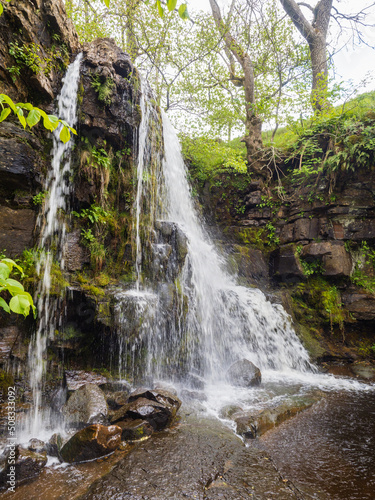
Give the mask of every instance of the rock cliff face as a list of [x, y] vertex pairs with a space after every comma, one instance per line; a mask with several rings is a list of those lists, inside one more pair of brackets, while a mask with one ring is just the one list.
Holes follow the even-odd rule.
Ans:
[[[51, 348], [55, 360], [65, 347], [67, 355], [84, 363], [109, 362], [110, 333], [106, 329], [109, 313], [109, 299], [105, 295], [105, 286], [116, 284], [122, 274], [128, 279], [133, 263], [131, 240], [131, 211], [133, 200], [133, 152], [137, 145], [137, 130], [141, 117], [139, 108], [140, 84], [137, 72], [128, 56], [115, 46], [113, 40], [105, 39], [81, 46], [74, 28], [66, 14], [63, 1], [38, 1], [21, 0], [4, 6], [4, 13], [0, 18], [0, 92], [8, 95], [16, 102], [30, 102], [49, 113], [56, 114], [55, 100], [59, 93], [66, 68], [79, 52], [83, 52], [78, 98], [79, 110], [78, 134], [73, 155], [74, 189], [71, 205], [77, 215], [65, 218], [68, 234], [65, 252], [66, 266], [62, 274], [57, 261], [53, 270], [51, 293], [56, 296], [68, 290], [63, 305], [67, 312], [65, 326], [69, 334], [58, 332]], [[31, 129], [24, 129], [16, 119], [10, 116], [0, 127], [0, 251], [13, 258], [20, 258], [27, 275], [23, 282], [30, 292], [34, 292], [37, 279], [35, 264], [35, 250], [40, 230], [36, 217], [43, 214], [44, 180], [51, 163], [52, 136], [40, 124]], [[0, 336], [4, 342], [2, 357], [3, 367], [11, 360], [21, 363], [25, 363], [29, 333], [34, 327], [29, 322], [0, 311]], [[92, 226], [88, 216], [96, 211], [100, 212]], [[88, 230], [92, 237], [85, 240], [82, 236], [82, 229]]]
[[[282, 290], [281, 300], [305, 334], [309, 332], [313, 338], [304, 338], [313, 355], [321, 360], [332, 359], [357, 360], [374, 357], [375, 298], [372, 287], [374, 275], [375, 209], [375, 168], [356, 168], [354, 172], [340, 171], [333, 177], [313, 178], [309, 186], [300, 187], [284, 179], [284, 202], [275, 194], [276, 180], [254, 179], [241, 191], [224, 191], [216, 186], [221, 183], [206, 184], [201, 194], [201, 201], [212, 224], [218, 224], [227, 236], [224, 244], [231, 255], [234, 270], [238, 272], [240, 279], [251, 280], [274, 291]], [[235, 207], [242, 207], [241, 212]]]

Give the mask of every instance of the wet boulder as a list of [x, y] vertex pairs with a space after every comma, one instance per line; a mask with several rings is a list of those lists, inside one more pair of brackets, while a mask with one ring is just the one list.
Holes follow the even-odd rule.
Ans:
[[16, 485], [32, 479], [38, 476], [41, 471], [45, 466], [47, 462], [47, 457], [46, 453], [37, 453], [19, 446], [14, 447], [8, 447], [4, 454], [2, 462], [3, 466], [3, 469], [0, 473], [0, 486], [14, 486], [8, 482], [14, 480]]
[[276, 405], [273, 407], [262, 410], [246, 412], [239, 416], [233, 415], [236, 425], [236, 432], [243, 437], [253, 439], [262, 435], [269, 430], [279, 425], [283, 422], [303, 411], [309, 408], [320, 399], [321, 395], [317, 393], [309, 396], [299, 397], [293, 397]]
[[75, 391], [68, 400], [62, 410], [66, 420], [71, 426], [80, 426], [90, 424], [100, 424], [107, 423], [108, 409], [104, 393], [96, 384], [86, 384]]
[[94, 372], [87, 372], [83, 370], [66, 370], [65, 372], [66, 384], [69, 391], [74, 391], [87, 384], [95, 384], [101, 387], [107, 383], [107, 378], [101, 375]]
[[122, 431], [121, 438], [124, 441], [132, 441], [139, 440], [151, 436], [154, 431], [154, 429], [150, 423], [145, 420], [137, 419], [135, 420], [129, 419], [117, 422], [116, 425], [120, 427]]
[[227, 379], [232, 385], [244, 387], [250, 387], [260, 385], [261, 381], [261, 373], [258, 367], [257, 367], [250, 361], [246, 359], [242, 359], [232, 364], [228, 370], [226, 375]]
[[171, 410], [162, 404], [142, 397], [128, 403], [115, 412], [111, 419], [111, 423], [116, 423], [122, 420], [132, 419], [135, 420], [139, 419], [144, 420], [150, 423], [154, 430], [160, 430], [166, 427], [171, 421], [173, 417]]
[[118, 448], [121, 442], [121, 428], [115, 425], [105, 426], [99, 424], [95, 424], [82, 429], [73, 435], [63, 446], [60, 453], [61, 457], [65, 462], [72, 463], [76, 463], [91, 460], [110, 454]]
[[61, 435], [57, 433], [56, 433], [51, 436], [51, 437], [46, 445], [47, 454], [50, 456], [56, 457], [60, 458], [60, 452], [63, 445], [63, 441]]
[[135, 401], [140, 398], [144, 398], [161, 404], [169, 409], [173, 419], [181, 406], [181, 401], [176, 395], [169, 391], [165, 389], [159, 388], [151, 389], [139, 389], [131, 393], [128, 399], [128, 403]]
[[34, 438], [30, 440], [28, 444], [28, 450], [38, 453], [42, 453], [46, 451], [46, 443], [45, 443], [41, 440]]
[[111, 409], [116, 410], [127, 403], [128, 399], [129, 393], [124, 391], [117, 391], [119, 392], [110, 393], [106, 394], [106, 400], [108, 405]]

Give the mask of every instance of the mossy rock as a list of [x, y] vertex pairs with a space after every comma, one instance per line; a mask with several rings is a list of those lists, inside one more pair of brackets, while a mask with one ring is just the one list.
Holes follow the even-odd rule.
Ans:
[[0, 370], [0, 394], [2, 395], [3, 399], [5, 399], [8, 392], [9, 387], [15, 386], [14, 385], [14, 381], [13, 377], [9, 372], [2, 370]]

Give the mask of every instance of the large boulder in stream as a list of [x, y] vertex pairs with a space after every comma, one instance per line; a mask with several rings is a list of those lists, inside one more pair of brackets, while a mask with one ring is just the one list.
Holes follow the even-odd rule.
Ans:
[[145, 420], [138, 419], [136, 420], [128, 419], [120, 421], [115, 424], [120, 427], [122, 431], [121, 438], [124, 441], [137, 441], [151, 436], [154, 431], [153, 427], [150, 423]]
[[310, 407], [321, 398], [321, 394], [319, 392], [309, 395], [292, 397], [272, 407], [263, 410], [242, 412], [242, 414], [234, 414], [233, 417], [236, 424], [236, 432], [245, 438], [252, 439], [259, 437], [269, 430], [279, 425], [285, 421]]
[[113, 425], [107, 427], [102, 425], [96, 424], [82, 429], [72, 436], [63, 446], [60, 453], [61, 457], [65, 462], [72, 463], [76, 463], [91, 460], [110, 454], [118, 448], [121, 442], [121, 433], [122, 431], [120, 427]]
[[20, 446], [16, 446], [15, 448], [9, 447], [6, 450], [1, 460], [3, 468], [0, 474], [0, 487], [11, 486], [14, 486], [7, 481], [13, 481], [14, 477], [16, 487], [20, 483], [36, 478], [47, 463], [47, 457], [46, 453], [38, 453], [25, 449]]
[[233, 385], [244, 387], [248, 387], [260, 385], [261, 381], [261, 373], [258, 367], [257, 367], [250, 361], [246, 359], [242, 359], [233, 363], [227, 372], [226, 376], [229, 382]]
[[105, 396], [102, 390], [96, 384], [86, 384], [75, 391], [64, 406], [62, 411], [68, 424], [79, 427], [80, 426], [90, 424], [100, 424], [107, 423], [108, 408]]
[[171, 422], [173, 418], [171, 410], [162, 404], [158, 403], [158, 402], [143, 398], [138, 398], [136, 400], [126, 404], [116, 411], [111, 419], [112, 424], [129, 419], [138, 420], [136, 419], [145, 420], [150, 423], [155, 430], [160, 430], [166, 427]]
[[173, 418], [175, 417], [178, 411], [181, 406], [181, 400], [174, 394], [170, 391], [162, 388], [156, 388], [151, 390], [147, 389], [140, 388], [132, 392], [128, 398], [128, 402], [130, 403], [140, 398], [144, 398], [158, 403], [163, 405], [169, 409]]

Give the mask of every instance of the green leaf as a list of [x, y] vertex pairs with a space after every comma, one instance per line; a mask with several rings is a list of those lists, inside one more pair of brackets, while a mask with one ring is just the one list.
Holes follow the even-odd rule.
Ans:
[[3, 109], [0, 115], [0, 122], [4, 121], [11, 112], [11, 109], [8, 107]]
[[156, 1], [157, 5], [158, 12], [160, 17], [163, 17], [164, 15], [164, 9], [162, 8], [160, 0], [158, 0]]
[[10, 270], [12, 270], [14, 266], [15, 267], [19, 270], [22, 275], [24, 274], [23, 271], [22, 267], [17, 264], [16, 263], [16, 262], [9, 258], [4, 258], [0, 260], [0, 262], [3, 262], [7, 264]]
[[23, 111], [21, 108], [17, 107], [16, 112], [16, 114], [19, 120], [23, 127], [24, 128], [26, 128], [26, 119], [24, 118]]
[[0, 94], [0, 102], [6, 102], [15, 113], [16, 113], [16, 106], [12, 100], [8, 96], [4, 94]]
[[59, 123], [59, 118], [54, 115], [47, 115], [48, 118], [53, 127], [52, 130], [55, 130], [57, 127]]
[[25, 109], [29, 111], [33, 110], [34, 108], [32, 104], [28, 103], [17, 103], [17, 106], [23, 109]]
[[71, 137], [70, 132], [68, 127], [64, 125], [60, 132], [60, 136], [59, 134], [60, 140], [64, 143], [65, 143], [69, 141]]
[[104, 2], [107, 8], [109, 7], [110, 1], [111, 0], [104, 0]]
[[39, 121], [41, 117], [41, 116], [40, 112], [36, 109], [32, 109], [29, 113], [27, 118], [26, 121], [30, 128], [37, 124]]
[[177, 0], [167, 0], [167, 5], [168, 9], [170, 12], [174, 10], [177, 4]]
[[2, 15], [3, 11], [3, 7], [1, 3], [0, 4], [0, 17]]
[[187, 9], [187, 4], [181, 4], [178, 10], [178, 11], [180, 18], [184, 20], [189, 19], [189, 15]]
[[0, 296], [0, 307], [4, 309], [6, 312], [10, 313], [10, 308], [6, 301], [2, 298]]
[[69, 126], [70, 131], [75, 135], [77, 135], [77, 131], [72, 127]]
[[9, 303], [10, 310], [18, 314], [21, 314], [25, 316], [25, 317], [29, 314], [31, 305], [29, 298], [26, 294], [18, 294], [13, 297], [12, 298]]
[[43, 124], [46, 129], [50, 131], [53, 131], [54, 129], [54, 127], [48, 116], [49, 115], [45, 115], [43, 119]]
[[13, 278], [9, 278], [7, 279], [6, 280], [6, 284], [9, 290], [9, 291], [16, 290], [20, 291], [24, 291], [24, 288], [22, 284], [16, 280], [12, 279]]
[[0, 262], [0, 276], [3, 280], [7, 280], [10, 274], [10, 270], [11, 271], [8, 266], [4, 263]]

